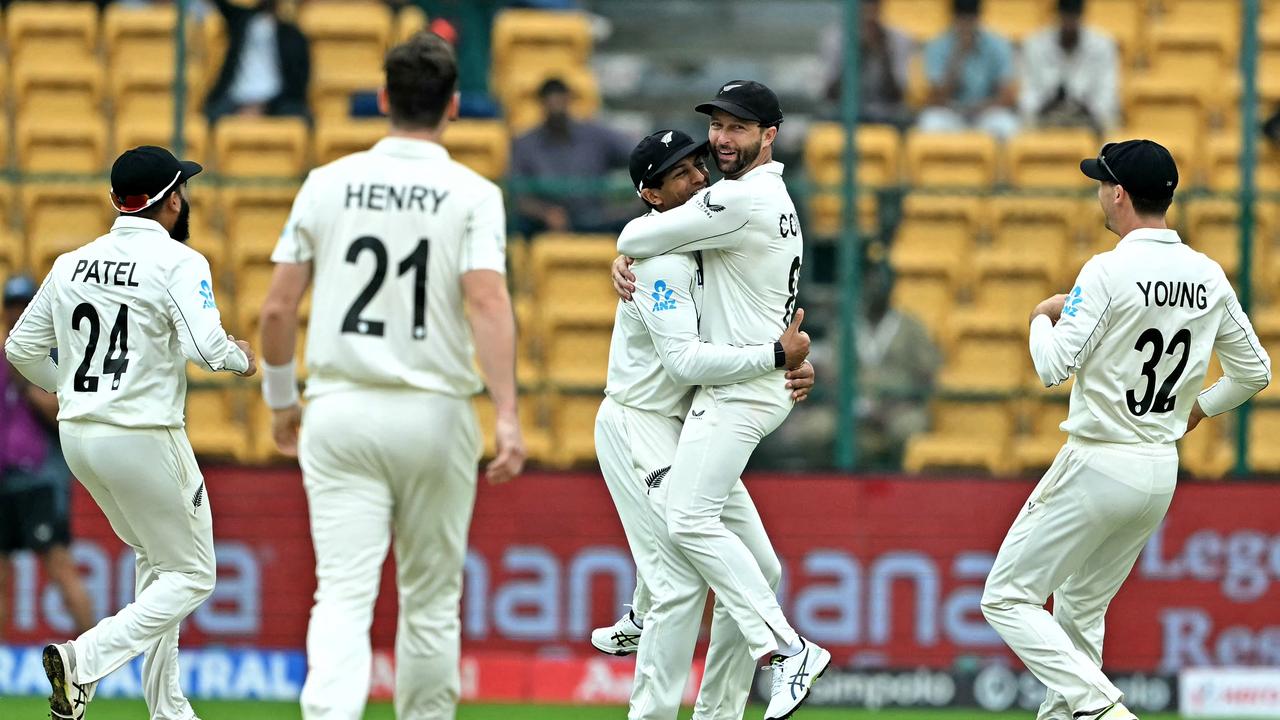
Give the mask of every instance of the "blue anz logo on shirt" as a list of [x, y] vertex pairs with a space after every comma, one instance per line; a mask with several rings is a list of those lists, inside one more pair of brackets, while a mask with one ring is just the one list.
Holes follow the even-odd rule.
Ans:
[[676, 301], [673, 299], [674, 291], [668, 288], [667, 283], [663, 280], [659, 280], [654, 283], [654, 290], [651, 294], [655, 302], [652, 311], [656, 313], [668, 310], [672, 310], [676, 309]]
[[216, 304], [210, 283], [206, 280], [202, 280], [200, 284], [199, 295], [203, 298], [202, 308], [207, 310], [216, 308]]
[[1083, 296], [1081, 287], [1076, 285], [1066, 299], [1062, 310], [1062, 314], [1071, 317], [1075, 317], [1079, 308], [1083, 301]]

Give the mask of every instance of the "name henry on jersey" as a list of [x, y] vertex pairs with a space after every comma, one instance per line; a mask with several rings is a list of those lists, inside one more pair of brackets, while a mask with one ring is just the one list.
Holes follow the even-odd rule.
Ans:
[[136, 263], [129, 261], [103, 261], [82, 259], [77, 262], [71, 277], [71, 281], [88, 282], [126, 287], [139, 287], [138, 283], [134, 279], [134, 274], [136, 270]]
[[417, 210], [424, 212], [430, 211], [434, 216], [450, 192], [418, 185], [400, 186], [376, 183], [369, 184], [346, 184], [345, 209], [364, 209], [380, 211], [391, 210]]
[[1208, 299], [1206, 284], [1201, 283], [1192, 283], [1183, 281], [1173, 282], [1153, 281], [1135, 283], [1142, 293], [1146, 307], [1154, 305], [1158, 307], [1183, 307], [1203, 310], [1207, 309]]

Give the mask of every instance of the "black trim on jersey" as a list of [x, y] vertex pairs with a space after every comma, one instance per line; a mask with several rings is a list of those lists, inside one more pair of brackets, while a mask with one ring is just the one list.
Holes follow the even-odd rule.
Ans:
[[679, 252], [681, 248], [689, 245], [738, 232], [750, 222], [750, 216], [741, 225], [734, 229], [717, 234], [698, 238], [672, 248], [660, 254], [664, 255]]
[[1079, 348], [1073, 357], [1073, 363], [1077, 362], [1080, 355], [1088, 345], [1104, 319], [1112, 303], [1112, 299], [1110, 297], [1107, 304], [1104, 308], [1097, 321], [1094, 328], [1086, 339], [1085, 343]]
[[1253, 345], [1249, 332], [1245, 329], [1243, 325], [1234, 315], [1230, 309], [1229, 304], [1225, 308], [1228, 315], [1237, 325], [1243, 334], [1250, 348], [1255, 354], [1255, 356], [1259, 362], [1265, 369], [1266, 365], [1257, 349]]
[[19, 329], [28, 316], [26, 309], [33, 308], [46, 288], [52, 281], [52, 269], [49, 274], [41, 284], [36, 293], [28, 303], [27, 308], [25, 308], [18, 321], [10, 330], [8, 334], [10, 336], [14, 335]]
[[178, 311], [198, 353], [205, 364], [212, 372], [217, 372], [201, 351], [200, 346], [184, 314], [180, 305], [172, 295], [170, 290], [166, 287], [166, 292], [170, 298], [174, 306]]

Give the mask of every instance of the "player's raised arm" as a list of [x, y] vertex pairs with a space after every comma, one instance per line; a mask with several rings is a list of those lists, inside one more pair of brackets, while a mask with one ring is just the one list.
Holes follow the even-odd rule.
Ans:
[[1104, 333], [1110, 308], [1111, 299], [1101, 263], [1094, 259], [1084, 266], [1071, 293], [1046, 300], [1036, 307], [1031, 320], [1029, 343], [1032, 360], [1038, 375], [1046, 387], [1056, 386], [1074, 374], [1091, 354]]
[[180, 260], [172, 270], [166, 290], [169, 316], [177, 332], [183, 353], [187, 359], [212, 372], [226, 370], [243, 375], [252, 375], [256, 369], [251, 356], [242, 345], [229, 337], [223, 327], [213, 294], [209, 264], [202, 256], [192, 253]]
[[50, 355], [50, 351], [56, 344], [56, 339], [53, 318], [53, 298], [56, 292], [49, 275], [44, 281], [35, 297], [29, 304], [10, 333], [4, 346], [7, 359], [27, 380], [51, 394], [57, 390], [57, 367]]
[[794, 342], [789, 354], [783, 344], [738, 346], [705, 343], [700, 340], [697, 326], [698, 320], [690, 289], [694, 281], [694, 265], [684, 257], [660, 256], [638, 262], [633, 267], [637, 282], [636, 306], [664, 367], [678, 383], [689, 385], [720, 385], [731, 384], [757, 377], [779, 368], [798, 366], [807, 354], [808, 342], [807, 334], [792, 333]]
[[619, 237], [617, 246], [620, 254], [635, 258], [647, 258], [671, 252], [689, 252], [733, 247], [742, 242], [746, 236], [739, 232], [749, 221], [755, 199], [747, 183], [734, 180], [722, 180], [696, 195], [683, 205], [661, 213], [642, 216], [628, 223]]
[[[1197, 399], [1196, 408], [1202, 416], [1210, 417], [1232, 410], [1266, 387], [1271, 379], [1271, 360], [1258, 339], [1233, 290], [1228, 290], [1214, 346], [1223, 368], [1223, 375], [1215, 384], [1201, 392]], [[1221, 282], [1227, 283], [1225, 276]]]

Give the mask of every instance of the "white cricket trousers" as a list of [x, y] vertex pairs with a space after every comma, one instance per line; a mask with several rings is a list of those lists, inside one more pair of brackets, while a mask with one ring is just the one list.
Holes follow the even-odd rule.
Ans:
[[680, 436], [675, 458], [667, 478], [666, 523], [669, 539], [715, 593], [744, 636], [754, 658], [766, 658], [782, 645], [794, 643], [798, 637], [784, 616], [774, 590], [753, 554], [740, 537], [726, 527], [722, 514], [751, 455], [761, 440], [784, 421], [794, 404], [786, 388], [782, 370], [746, 382], [728, 386], [698, 388]]
[[215, 562], [210, 503], [204, 481], [184, 431], [179, 428], [134, 429], [90, 421], [64, 421], [59, 423], [61, 444], [68, 465], [104, 513], [118, 537], [134, 549], [136, 566], [135, 600], [115, 615], [108, 617], [73, 641], [77, 682], [86, 683], [101, 679], [143, 653], [142, 683], [145, 701], [153, 720], [190, 720], [196, 716], [179, 685], [178, 638], [180, 623], [212, 593], [215, 581]]
[[[1030, 670], [1049, 690], [1038, 716], [1040, 720], [1071, 720], [1073, 713], [1095, 711], [1121, 699], [1122, 694], [1101, 671], [1105, 612], [1148, 540], [1165, 516], [1174, 492], [1178, 463], [1175, 444], [1132, 445], [1094, 442], [1071, 437], [1020, 511], [1001, 547], [988, 578], [981, 603], [985, 617]], [[1055, 603], [1052, 615], [1043, 607], [1051, 595]]]
[[299, 448], [316, 558], [317, 587], [307, 635], [308, 673], [301, 695], [302, 715], [309, 720], [357, 720], [362, 716], [370, 686], [371, 657], [370, 630], [384, 559], [394, 536], [399, 612], [396, 636], [396, 712], [399, 720], [452, 720], [460, 691], [460, 602], [467, 535], [474, 504], [481, 437], [470, 399], [416, 390], [371, 388], [326, 394], [311, 401], [305, 409]]
[[[680, 420], [626, 407], [606, 397], [598, 413], [595, 430], [595, 445], [607, 486], [614, 501], [637, 566], [637, 585], [632, 607], [644, 623], [628, 720], [673, 720], [677, 716], [690, 668], [709, 588], [671, 544], [665, 527], [664, 510], [666, 475], [675, 454], [682, 424]], [[741, 720], [757, 667], [745, 641], [721, 603], [717, 601], [705, 669], [693, 716], [694, 720]], [[781, 578], [781, 567], [745, 486], [739, 481], [730, 495], [723, 512], [724, 524], [748, 547], [774, 589]]]

